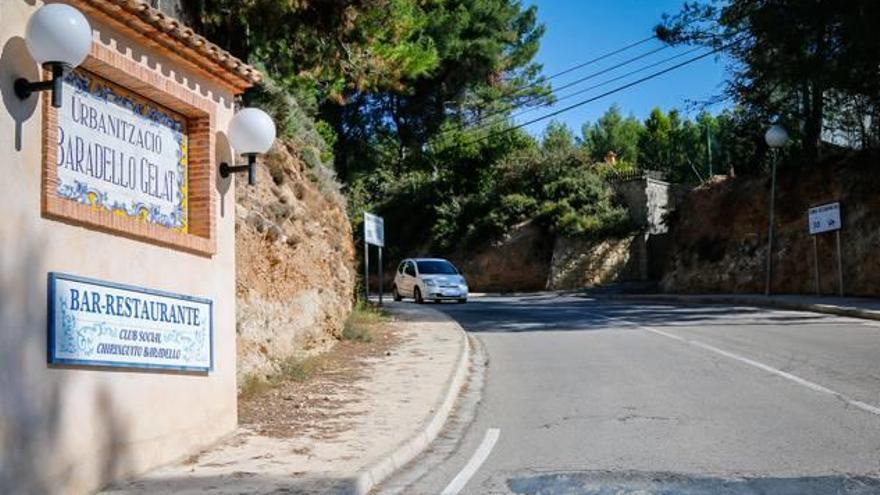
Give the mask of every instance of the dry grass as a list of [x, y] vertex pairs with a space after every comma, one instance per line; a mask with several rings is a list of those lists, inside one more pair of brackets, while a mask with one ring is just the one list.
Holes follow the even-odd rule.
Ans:
[[[324, 354], [306, 357], [292, 356], [276, 363], [277, 372], [269, 376], [251, 374], [244, 376], [239, 388], [239, 394], [242, 399], [249, 399], [259, 396], [288, 382], [302, 383], [307, 381], [316, 374], [328, 367], [328, 356]], [[383, 325], [392, 320], [386, 310], [360, 302], [355, 307], [346, 321], [341, 336], [342, 341], [368, 344], [374, 342], [376, 331]]]
[[304, 382], [308, 380], [316, 373], [322, 370], [326, 364], [326, 357], [322, 355], [299, 357], [292, 356], [278, 363], [278, 372], [267, 377], [254, 374], [250, 374], [245, 376], [240, 386], [239, 396], [244, 399], [249, 399], [263, 394], [287, 382]]
[[[260, 434], [280, 437], [307, 436], [318, 438], [330, 438], [351, 427], [351, 417], [353, 413], [347, 405], [363, 399], [359, 381], [370, 376], [372, 363], [379, 359], [386, 358], [399, 342], [392, 325], [383, 323], [388, 316], [358, 313], [352, 320], [357, 322], [350, 331], [366, 331], [371, 341], [342, 339], [327, 352], [313, 358], [291, 359], [279, 364], [280, 371], [270, 379], [248, 379], [242, 386], [239, 404], [239, 423]], [[369, 328], [359, 327], [365, 323]]]
[[386, 311], [380, 308], [359, 301], [345, 323], [342, 334], [343, 340], [368, 343], [373, 341], [373, 337], [371, 329], [378, 325], [384, 324], [390, 320], [390, 317]]

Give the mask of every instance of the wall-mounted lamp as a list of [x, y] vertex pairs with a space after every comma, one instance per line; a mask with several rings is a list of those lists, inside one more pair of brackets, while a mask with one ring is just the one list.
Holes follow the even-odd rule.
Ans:
[[234, 115], [229, 126], [229, 137], [230, 143], [237, 153], [245, 155], [248, 161], [246, 165], [230, 165], [226, 162], [220, 164], [219, 171], [221, 177], [226, 178], [232, 173], [248, 172], [248, 184], [252, 186], [256, 184], [256, 155], [265, 153], [271, 148], [276, 136], [275, 124], [270, 116], [261, 110], [254, 108], [244, 108]]
[[89, 52], [92, 40], [91, 28], [86, 18], [80, 11], [66, 4], [49, 4], [40, 8], [30, 17], [26, 29], [26, 44], [34, 60], [52, 72], [52, 80], [32, 82], [24, 78], [17, 79], [14, 84], [15, 93], [21, 99], [27, 99], [33, 92], [52, 90], [52, 106], [59, 109], [62, 105], [62, 85], [64, 75], [83, 61]]

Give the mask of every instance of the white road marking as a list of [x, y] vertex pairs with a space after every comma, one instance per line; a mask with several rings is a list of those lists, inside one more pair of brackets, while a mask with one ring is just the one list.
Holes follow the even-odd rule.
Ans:
[[786, 379], [817, 392], [833, 396], [852, 406], [873, 414], [880, 416], [880, 407], [875, 406], [849, 397], [841, 393], [805, 379], [754, 360], [713, 346], [700, 341], [679, 336], [651, 327], [642, 325], [622, 319], [613, 317], [601, 316], [606, 319], [623, 323], [668, 338], [687, 344], [695, 346], [771, 373]]
[[500, 435], [500, 429], [495, 428], [491, 428], [486, 431], [484, 439], [467, 463], [451, 482], [442, 491], [441, 495], [457, 495], [486, 460], [490, 454]]

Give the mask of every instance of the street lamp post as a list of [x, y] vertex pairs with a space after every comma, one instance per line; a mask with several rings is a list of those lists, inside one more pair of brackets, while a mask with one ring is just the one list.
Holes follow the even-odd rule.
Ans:
[[778, 150], [788, 142], [788, 135], [786, 130], [780, 125], [773, 125], [765, 132], [765, 140], [772, 151], [771, 192], [770, 199], [770, 206], [768, 232], [768, 242], [766, 260], [765, 296], [771, 294], [772, 267], [772, 262], [774, 231], [776, 170], [778, 159]]

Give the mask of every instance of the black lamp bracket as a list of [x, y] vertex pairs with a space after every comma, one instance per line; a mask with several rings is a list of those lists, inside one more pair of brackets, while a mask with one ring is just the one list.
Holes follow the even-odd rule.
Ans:
[[25, 78], [18, 78], [14, 83], [14, 90], [16, 95], [23, 100], [31, 96], [34, 92], [47, 91], [52, 91], [52, 106], [56, 108], [61, 108], [63, 100], [63, 96], [62, 87], [65, 74], [72, 70], [72, 66], [59, 62], [49, 62], [43, 66], [52, 71], [52, 77], [50, 80], [34, 82], [29, 81]]
[[256, 153], [249, 153], [244, 155], [249, 159], [246, 165], [230, 165], [226, 162], [222, 162], [219, 167], [219, 173], [222, 178], [227, 178], [233, 173], [241, 173], [248, 172], [248, 184], [252, 186], [256, 184]]

